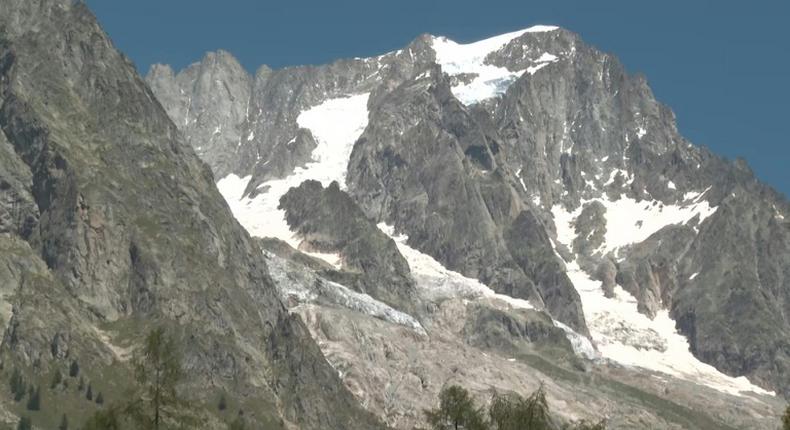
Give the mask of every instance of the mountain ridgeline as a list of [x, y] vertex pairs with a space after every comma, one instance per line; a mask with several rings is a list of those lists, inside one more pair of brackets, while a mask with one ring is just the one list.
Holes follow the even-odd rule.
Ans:
[[[359, 406], [326, 361], [300, 320], [288, 313], [277, 294], [258, 248], [235, 220], [215, 187], [211, 171], [195, 154], [132, 65], [112, 44], [83, 2], [2, 0], [0, 4], [0, 243], [0, 266], [3, 340], [0, 349], [3, 375], [19, 368], [27, 381], [48, 385], [52, 372], [66, 372], [71, 363], [77, 363], [84, 379], [103, 386], [105, 403], [123, 400], [124, 387], [131, 379], [130, 357], [152, 325], [171, 327], [183, 352], [185, 371], [190, 375], [182, 390], [191, 393], [192, 412], [209, 428], [225, 428], [224, 419], [213, 406], [220, 392], [232, 393], [234, 405], [247, 412], [248, 423], [269, 428], [376, 428], [376, 420]], [[55, 428], [64, 412], [76, 428], [93, 407], [75, 404], [76, 382], [67, 390], [44, 390], [42, 408], [31, 417], [36, 428]], [[4, 390], [0, 408], [4, 420], [24, 412], [24, 404], [15, 403]]]
[[536, 390], [552, 404], [550, 424], [559, 429], [606, 421], [608, 428], [766, 429], [777, 426], [790, 391], [790, 205], [784, 197], [756, 179], [744, 161], [728, 161], [680, 136], [671, 110], [656, 101], [644, 77], [628, 74], [616, 58], [584, 43], [578, 35], [558, 27], [538, 26], [465, 45], [434, 35], [421, 35], [403, 49], [369, 58], [342, 59], [327, 65], [273, 69], [263, 66], [251, 75], [226, 51], [213, 52], [180, 72], [155, 64], [144, 80], [105, 34], [84, 2], [71, 0], [0, 0], [0, 382], [0, 424], [28, 428], [76, 428], [95, 424], [129, 400], [148, 333], [165, 333], [184, 377], [177, 379], [167, 417], [178, 416], [203, 428], [331, 429], [426, 428], [437, 397], [455, 385], [463, 386], [467, 403], [524, 397]]
[[[296, 120], [300, 113], [325, 100], [368, 92], [368, 124], [355, 142], [346, 169], [347, 192], [372, 221], [390, 225], [408, 236], [409, 245], [433, 257], [447, 267], [486, 284], [499, 293], [530, 300], [581, 334], [589, 333], [582, 302], [564, 264], [572, 261], [610, 292], [618, 286], [637, 299], [640, 313], [652, 318], [665, 308], [687, 340], [693, 355], [730, 376], [747, 376], [762, 387], [790, 395], [790, 224], [786, 219], [790, 207], [783, 196], [758, 181], [743, 161], [730, 162], [680, 136], [672, 110], [656, 101], [643, 75], [629, 75], [617, 59], [584, 43], [575, 33], [548, 27], [500, 36], [476, 57], [460, 51], [486, 48], [487, 41], [461, 46], [438, 36], [422, 35], [403, 49], [372, 58], [340, 60], [328, 65], [272, 70], [265, 66], [250, 76], [228, 52], [208, 53], [201, 61], [176, 74], [168, 66], [154, 65], [146, 78], [172, 118], [220, 180], [230, 174], [246, 179], [245, 196], [254, 198], [269, 181], [288, 176], [294, 167], [308, 164], [317, 139]], [[487, 77], [477, 62], [512, 74], [484, 83], [495, 88], [475, 99], [476, 75]], [[558, 237], [559, 212], [572, 214], [571, 240]], [[618, 218], [618, 210], [627, 205], [641, 208]], [[446, 46], [461, 52], [448, 62]]]

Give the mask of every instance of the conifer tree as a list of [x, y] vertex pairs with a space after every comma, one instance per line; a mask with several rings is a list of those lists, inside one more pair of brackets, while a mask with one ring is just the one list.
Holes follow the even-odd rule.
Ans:
[[23, 416], [22, 418], [21, 416], [17, 426], [17, 430], [32, 430], [32, 421], [29, 417]]
[[100, 410], [93, 414], [86, 422], [83, 426], [81, 430], [120, 430], [121, 426], [121, 423], [119, 411], [115, 408], [109, 408]]
[[59, 423], [58, 430], [68, 430], [68, 420], [66, 414], [64, 413], [61, 418], [60, 425]]
[[40, 410], [40, 387], [36, 387], [34, 388], [31, 384], [29, 398], [26, 406], [27, 410], [36, 411]]
[[12, 373], [10, 380], [10, 389], [12, 394], [15, 401], [18, 402], [25, 396], [27, 387], [24, 381], [24, 379], [20, 371], [16, 367]]
[[[183, 376], [181, 365], [181, 357], [174, 340], [167, 334], [163, 328], [159, 327], [151, 331], [146, 338], [140, 354], [135, 357], [135, 375], [141, 391], [136, 397], [138, 401], [128, 407], [127, 411], [139, 428], [158, 430], [162, 428], [162, 424], [169, 407], [180, 406], [181, 402], [176, 391], [177, 384]], [[174, 414], [170, 419], [182, 419]]]
[[468, 391], [459, 386], [453, 385], [443, 389], [440, 393], [440, 405], [438, 409], [425, 411], [426, 417], [428, 422], [434, 430], [482, 430], [486, 428], [482, 411], [476, 407]]

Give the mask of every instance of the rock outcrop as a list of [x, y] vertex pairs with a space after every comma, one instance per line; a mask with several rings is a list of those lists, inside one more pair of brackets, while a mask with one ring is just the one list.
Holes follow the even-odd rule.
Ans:
[[[168, 326], [183, 351], [183, 368], [190, 376], [182, 388], [207, 428], [225, 428], [224, 419], [211, 406], [223, 391], [244, 411], [249, 424], [281, 428], [377, 428], [377, 421], [361, 408], [326, 361], [301, 320], [287, 312], [269, 276], [260, 250], [235, 220], [216, 189], [211, 171], [195, 154], [132, 65], [113, 46], [83, 2], [64, 0], [1, 0], [0, 25], [0, 263], [3, 335], [0, 351], [4, 372], [21, 368], [27, 380], [48, 385], [49, 375], [78, 361], [85, 378], [101, 387], [117, 387], [105, 393], [104, 402], [117, 402], [131, 372], [129, 357], [152, 325]], [[48, 413], [36, 415], [36, 427], [54, 428], [64, 411], [76, 427], [94, 407], [57, 411], [73, 403], [53, 401], [45, 405]], [[3, 389], [3, 404], [20, 413]], [[69, 399], [67, 392], [53, 395], [53, 399]]]

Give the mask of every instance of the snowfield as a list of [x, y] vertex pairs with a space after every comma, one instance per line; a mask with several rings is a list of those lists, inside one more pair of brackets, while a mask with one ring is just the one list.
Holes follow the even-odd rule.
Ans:
[[555, 205], [552, 209], [558, 236], [561, 242], [567, 245], [571, 243], [576, 236], [573, 222], [581, 213], [586, 204], [592, 202], [600, 202], [605, 208], [606, 230], [604, 244], [596, 251], [604, 254], [634, 244], [643, 242], [650, 236], [668, 225], [685, 224], [698, 217], [700, 223], [713, 214], [717, 208], [710, 206], [709, 202], [702, 199], [704, 193], [687, 193], [683, 202], [675, 205], [666, 205], [660, 202], [647, 200], [637, 201], [631, 198], [624, 197], [614, 201], [604, 198], [599, 198], [582, 201], [579, 207], [570, 213], [560, 205]]
[[432, 46], [436, 56], [436, 62], [442, 67], [442, 71], [451, 76], [470, 74], [476, 75], [467, 83], [459, 83], [452, 87], [453, 94], [465, 105], [470, 105], [503, 94], [512, 83], [525, 73], [533, 74], [550, 63], [558, 60], [557, 56], [548, 53], [544, 53], [533, 61], [533, 65], [523, 70], [511, 71], [504, 67], [500, 67], [485, 63], [486, 56], [500, 49], [516, 38], [526, 33], [532, 33], [553, 31], [559, 28], [552, 26], [535, 26], [526, 29], [493, 37], [469, 44], [459, 44], [444, 37], [437, 37], [432, 40]]
[[[257, 188], [263, 192], [251, 199], [243, 195], [251, 176], [240, 178], [232, 173], [217, 183], [218, 189], [228, 203], [234, 215], [251, 235], [257, 237], [273, 237], [283, 240], [293, 247], [298, 249], [301, 240], [295, 237], [285, 221], [285, 213], [278, 208], [280, 197], [293, 187], [297, 187], [305, 180], [318, 180], [325, 186], [336, 180], [344, 190], [348, 162], [354, 144], [367, 125], [368, 119], [367, 105], [369, 93], [340, 98], [330, 99], [301, 113], [297, 119], [298, 126], [310, 130], [317, 143], [312, 155], [312, 161], [303, 167], [297, 167], [292, 174], [285, 178], [267, 181]], [[337, 267], [341, 263], [337, 254], [307, 253], [324, 260]]]
[[[598, 350], [604, 358], [625, 365], [644, 368], [701, 384], [734, 395], [750, 392], [769, 395], [776, 394], [751, 384], [746, 377], [731, 377], [698, 360], [690, 351], [687, 339], [677, 332], [675, 322], [666, 310], [660, 310], [655, 318], [651, 319], [637, 310], [637, 299], [619, 286], [615, 286], [613, 299], [605, 297], [600, 281], [595, 281], [581, 269], [575, 260], [566, 261], [567, 273], [580, 296], [585, 318], [593, 340]], [[598, 199], [607, 209], [606, 217], [607, 225], [618, 228], [607, 228], [606, 242], [602, 248], [606, 251], [613, 250], [642, 241], [665, 226], [686, 223], [698, 215], [701, 220], [715, 213], [716, 208], [701, 200], [703, 193], [687, 193], [686, 201], [679, 205], [666, 205], [662, 207], [655, 202], [639, 202], [626, 198], [614, 202]], [[569, 248], [576, 237], [574, 222], [582, 207], [570, 212], [558, 205], [552, 208], [556, 227], [558, 241]], [[638, 220], [643, 222], [638, 225], [634, 222]]]

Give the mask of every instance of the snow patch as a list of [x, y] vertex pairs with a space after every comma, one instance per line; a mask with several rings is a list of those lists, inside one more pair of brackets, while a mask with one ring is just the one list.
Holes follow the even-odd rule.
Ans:
[[[614, 182], [618, 176], [618, 174], [622, 176], [626, 180], [626, 184], [629, 185], [633, 183], [634, 177], [630, 173], [623, 169], [615, 168], [610, 173], [608, 180], [604, 184], [604, 186], [608, 186], [614, 183]], [[608, 159], [608, 156], [604, 158]]]
[[690, 275], [688, 279], [691, 280], [693, 280], [701, 273], [697, 272], [695, 273], [691, 275]]
[[673, 181], [669, 180], [671, 181], [668, 181], [667, 187], [672, 190], [676, 190], [677, 188]]
[[459, 83], [452, 87], [453, 94], [465, 105], [470, 105], [503, 94], [509, 86], [525, 72], [532, 74], [549, 63], [557, 61], [557, 57], [548, 53], [544, 53], [527, 69], [516, 71], [511, 71], [506, 68], [484, 63], [486, 58], [491, 53], [500, 49], [516, 38], [528, 32], [545, 32], [555, 30], [559, 27], [547, 26], [537, 26], [493, 37], [469, 44], [459, 44], [444, 37], [437, 37], [432, 39], [432, 46], [436, 56], [436, 63], [441, 65], [443, 71], [451, 76], [466, 74], [475, 75], [469, 83]]
[[686, 224], [698, 215], [700, 223], [716, 211], [718, 207], [712, 207], [707, 200], [680, 203], [676, 205], [666, 205], [656, 200], [645, 200], [639, 201], [626, 197], [614, 201], [602, 198], [598, 198], [582, 201], [579, 207], [571, 212], [566, 211], [561, 205], [552, 206], [552, 212], [555, 222], [559, 241], [564, 244], [571, 244], [576, 235], [575, 230], [575, 220], [581, 213], [585, 205], [592, 202], [600, 202], [606, 210], [604, 215], [607, 226], [603, 245], [597, 250], [604, 254], [632, 244], [640, 243], [656, 232], [669, 225]]
[[524, 181], [522, 175], [521, 177], [522, 170], [523, 172], [523, 167], [517, 171], [516, 176], [517, 176], [522, 187], [524, 191], [527, 191], [527, 188]]
[[603, 357], [622, 364], [656, 371], [705, 385], [733, 395], [741, 395], [742, 391], [770, 395], [776, 394], [751, 384], [746, 377], [731, 377], [723, 374], [710, 365], [701, 362], [690, 352], [688, 340], [676, 330], [675, 321], [671, 319], [667, 310], [660, 310], [653, 320], [638, 311], [636, 299], [620, 287], [615, 287], [615, 297], [610, 299], [604, 296], [600, 282], [592, 280], [574, 261], [567, 265], [569, 276], [581, 297], [584, 315], [594, 342]]
[[[299, 126], [310, 130], [318, 144], [312, 153], [312, 160], [303, 167], [297, 167], [292, 174], [285, 178], [267, 181], [258, 187], [261, 192], [252, 199], [243, 194], [251, 177], [241, 178], [233, 174], [228, 175], [217, 183], [217, 187], [229, 205], [234, 215], [251, 235], [257, 237], [277, 237], [297, 249], [301, 240], [295, 237], [285, 221], [285, 213], [278, 208], [280, 197], [286, 193], [290, 188], [299, 186], [305, 180], [318, 180], [325, 186], [336, 180], [344, 190], [348, 161], [355, 142], [367, 125], [368, 119], [367, 104], [369, 93], [330, 99], [301, 113], [296, 120]], [[334, 265], [338, 262], [335, 256], [330, 254], [312, 254]]]
[[[687, 339], [677, 332], [675, 323], [666, 310], [660, 310], [653, 320], [639, 312], [637, 300], [620, 286], [614, 286], [614, 298], [607, 298], [604, 294], [600, 281], [595, 281], [573, 260], [567, 263], [567, 273], [580, 296], [584, 315], [593, 340], [599, 352], [604, 358], [629, 366], [639, 367], [663, 373], [704, 385], [735, 395], [750, 391], [759, 394], [776, 395], [750, 383], [746, 377], [734, 378], [721, 373], [712, 366], [702, 363], [691, 354]], [[621, 199], [614, 202], [598, 199], [607, 209], [607, 226], [618, 226], [608, 229], [604, 249], [616, 249], [627, 244], [640, 242], [664, 226], [687, 221], [697, 215], [703, 218], [715, 212], [716, 208], [711, 208], [707, 202], [694, 201], [691, 205], [665, 206], [661, 210], [656, 202], [637, 202], [630, 199]], [[582, 208], [569, 212], [558, 206], [551, 208], [556, 225], [558, 241], [569, 248], [576, 237], [574, 223]], [[645, 223], [639, 228], [632, 226], [634, 219], [644, 218]], [[703, 192], [693, 196], [697, 201]]]
[[641, 127], [639, 127], [637, 131], [637, 137], [640, 139], [646, 135], [647, 131], [645, 128]]

